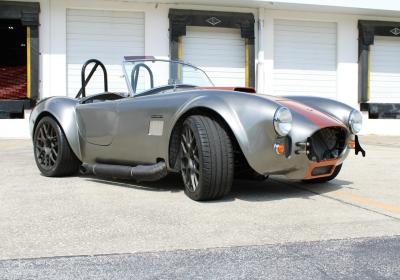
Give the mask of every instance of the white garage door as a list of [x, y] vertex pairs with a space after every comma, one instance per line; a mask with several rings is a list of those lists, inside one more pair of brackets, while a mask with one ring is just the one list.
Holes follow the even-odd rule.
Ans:
[[371, 45], [370, 52], [370, 102], [383, 103], [400, 103], [400, 58], [399, 54], [400, 52], [400, 38], [393, 37], [375, 36], [373, 45]]
[[182, 40], [182, 60], [195, 65], [206, 71], [209, 76], [216, 86], [245, 86], [245, 40], [241, 37], [240, 30], [231, 28], [196, 27], [188, 26], [186, 33]]
[[[140, 12], [103, 11], [93, 10], [81, 10], [69, 9], [67, 12], [67, 46], [68, 96], [75, 96], [81, 86], [81, 80], [80, 76], [82, 64], [87, 60], [93, 58], [98, 59], [104, 63], [108, 71], [109, 91], [126, 92], [127, 88], [123, 74], [121, 64], [124, 56], [140, 56], [144, 55], [144, 14]], [[103, 81], [101, 71], [97, 71], [95, 76], [91, 80], [87, 89], [87, 95], [98, 93], [103, 91]], [[87, 73], [89, 73], [91, 67], [88, 67]]]
[[283, 20], [274, 20], [274, 63], [273, 86], [274, 94], [279, 95], [309, 95], [330, 98], [336, 98], [337, 92], [337, 76], [336, 72], [337, 64], [336, 54], [337, 44], [337, 30], [336, 23], [324, 22]]

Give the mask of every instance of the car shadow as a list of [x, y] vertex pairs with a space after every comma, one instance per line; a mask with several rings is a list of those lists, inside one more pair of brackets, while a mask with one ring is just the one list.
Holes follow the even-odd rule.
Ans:
[[180, 176], [176, 174], [170, 174], [162, 179], [158, 181], [154, 182], [137, 182], [133, 180], [126, 180], [114, 178], [109, 178], [97, 177], [85, 175], [79, 175], [84, 178], [88, 181], [102, 184], [106, 185], [110, 185], [120, 187], [129, 188], [154, 192], [178, 192], [183, 191], [183, 185], [181, 181]]
[[352, 182], [341, 180], [332, 180], [331, 182], [321, 183], [313, 183], [313, 184], [279, 178], [272, 177], [264, 181], [248, 181], [236, 180], [233, 185], [231, 192], [226, 198], [228, 200], [237, 199], [251, 202], [268, 201], [273, 201], [285, 199], [296, 198], [309, 199], [317, 195], [321, 195], [339, 190], [352, 184]]
[[[338, 179], [325, 183], [314, 183], [312, 184], [289, 180], [279, 177], [272, 177], [263, 181], [235, 180], [230, 193], [221, 200], [201, 202], [204, 203], [219, 203], [230, 202], [236, 200], [240, 200], [252, 202], [271, 201], [294, 198], [298, 198], [309, 199], [317, 195], [321, 195], [339, 190], [343, 188], [351, 188], [352, 182]], [[81, 176], [89, 181], [101, 184], [154, 192], [183, 192], [184, 187], [179, 174], [170, 174], [161, 180], [154, 182], [137, 182], [130, 180], [125, 180], [104, 178], [89, 176]]]

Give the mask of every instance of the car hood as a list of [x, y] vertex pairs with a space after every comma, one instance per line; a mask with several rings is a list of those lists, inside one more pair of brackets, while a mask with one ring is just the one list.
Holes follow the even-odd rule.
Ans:
[[308, 120], [314, 124], [321, 128], [336, 126], [343, 127], [347, 127], [343, 123], [334, 117], [302, 103], [298, 101], [293, 100], [286, 98], [274, 96], [263, 96], [288, 108], [293, 112], [295, 112], [301, 115]]

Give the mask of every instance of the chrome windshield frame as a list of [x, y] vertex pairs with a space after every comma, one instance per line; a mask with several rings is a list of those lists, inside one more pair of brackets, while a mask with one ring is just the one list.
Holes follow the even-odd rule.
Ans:
[[122, 62], [123, 73], [125, 78], [126, 83], [129, 91], [129, 96], [132, 97], [142, 93], [134, 93], [132, 87], [131, 82], [129, 79], [128, 73], [126, 72], [125, 63], [134, 62], [134, 63], [139, 62], [156, 62], [158, 61], [170, 63], [175, 63], [190, 67], [195, 69], [203, 73], [208, 80], [211, 85], [214, 86], [214, 84], [210, 78], [205, 71], [189, 63], [186, 63], [182, 61], [174, 60], [163, 59], [149, 58], [145, 58], [143, 59], [127, 59]]

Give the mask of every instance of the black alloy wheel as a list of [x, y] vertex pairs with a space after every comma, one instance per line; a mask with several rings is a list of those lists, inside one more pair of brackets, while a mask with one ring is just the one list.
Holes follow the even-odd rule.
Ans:
[[38, 133], [37, 131], [37, 136], [35, 140], [35, 146], [36, 158], [38, 163], [42, 169], [46, 170], [50, 170], [53, 168], [57, 161], [59, 149], [59, 143], [58, 139], [57, 134], [53, 126], [48, 122], [43, 122], [37, 127]]
[[81, 164], [81, 163], [71, 149], [63, 131], [55, 119], [49, 116], [41, 118], [35, 129], [33, 139], [35, 160], [38, 167], [42, 174], [49, 177], [64, 176], [76, 174]]
[[192, 199], [198, 201], [219, 199], [229, 193], [233, 182], [234, 168], [233, 150], [231, 140], [229, 136], [228, 131], [224, 123], [215, 117], [206, 115], [191, 115], [184, 121], [180, 136], [180, 168], [186, 195]]
[[195, 192], [199, 184], [200, 169], [200, 165], [198, 149], [195, 137], [193, 132], [188, 125], [184, 127], [181, 137], [181, 147], [182, 151], [181, 166], [181, 172], [184, 184], [189, 192]]

